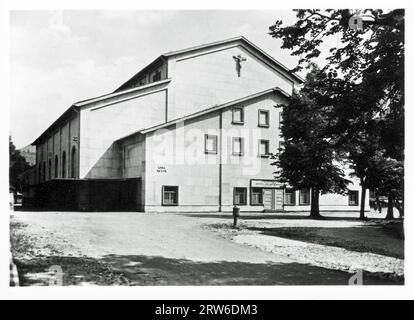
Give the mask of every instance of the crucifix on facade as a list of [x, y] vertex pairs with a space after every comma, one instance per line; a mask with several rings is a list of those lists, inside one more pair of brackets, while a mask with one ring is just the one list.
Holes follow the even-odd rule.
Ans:
[[240, 53], [239, 55], [235, 56], [233, 56], [233, 58], [236, 62], [236, 68], [238, 75], [238, 77], [240, 77], [241, 71], [241, 62], [247, 61], [246, 60], [246, 58], [242, 57]]

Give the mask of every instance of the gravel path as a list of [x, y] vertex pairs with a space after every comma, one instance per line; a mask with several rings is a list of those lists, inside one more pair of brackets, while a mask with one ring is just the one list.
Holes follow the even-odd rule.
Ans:
[[382, 221], [362, 221], [290, 219], [281, 219], [244, 220], [240, 223], [240, 228], [235, 230], [230, 228], [225, 224], [210, 225], [211, 229], [215, 230], [224, 237], [238, 243], [248, 245], [291, 258], [296, 261], [326, 268], [354, 273], [358, 270], [362, 270], [366, 273], [380, 277], [403, 281], [404, 275], [404, 241], [401, 236], [385, 228]]
[[[50, 278], [48, 268], [53, 265], [61, 266], [64, 273], [64, 285], [259, 285], [284, 285], [289, 284], [316, 285], [348, 284], [350, 273], [309, 265], [288, 257], [230, 240], [211, 230], [211, 225], [220, 221], [231, 224], [231, 219], [227, 216], [220, 218], [216, 215], [201, 216], [182, 214], [159, 214], [128, 212], [87, 213], [83, 212], [13, 212], [11, 218], [11, 236], [12, 252], [21, 275], [21, 284], [26, 285], [47, 285]], [[395, 284], [390, 282], [376, 279], [367, 279], [366, 284]]]

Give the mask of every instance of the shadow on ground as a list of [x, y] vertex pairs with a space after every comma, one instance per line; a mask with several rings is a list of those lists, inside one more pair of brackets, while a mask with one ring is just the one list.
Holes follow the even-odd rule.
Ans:
[[342, 228], [331, 227], [327, 228], [315, 227], [278, 227], [274, 228], [248, 227], [247, 230], [257, 231], [265, 235], [275, 236], [288, 239], [302, 241], [310, 243], [339, 247], [352, 251], [367, 253], [373, 253], [401, 259], [404, 259], [404, 241], [403, 237], [397, 230], [379, 225], [368, 225]]
[[[23, 261], [16, 261], [19, 272], [21, 286], [47, 285], [54, 276], [47, 271], [52, 266], [60, 266], [63, 271], [63, 285], [70, 285], [347, 285], [352, 274], [298, 263], [277, 264], [273, 263], [260, 264], [252, 263], [219, 261], [221, 262], [199, 262], [183, 259], [172, 259], [158, 256], [128, 255], [108, 255], [100, 259], [95, 259], [83, 257], [66, 257], [52, 256]], [[364, 275], [364, 285], [401, 285], [402, 283]]]

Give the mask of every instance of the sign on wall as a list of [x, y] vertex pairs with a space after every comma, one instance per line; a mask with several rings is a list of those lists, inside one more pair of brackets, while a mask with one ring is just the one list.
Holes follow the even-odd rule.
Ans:
[[258, 180], [252, 179], [251, 182], [251, 187], [264, 188], [279, 188], [283, 187], [283, 185], [275, 180]]
[[164, 166], [159, 166], [161, 165], [157, 166], [156, 172], [159, 173], [166, 173], [167, 171], [166, 167]]

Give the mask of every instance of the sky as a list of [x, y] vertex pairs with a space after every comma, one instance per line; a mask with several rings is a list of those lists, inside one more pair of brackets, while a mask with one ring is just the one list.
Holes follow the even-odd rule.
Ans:
[[12, 140], [19, 149], [31, 143], [71, 105], [77, 101], [86, 99], [112, 92], [142, 68], [163, 53], [242, 35], [246, 37], [280, 62], [291, 68], [296, 66], [297, 58], [291, 56], [289, 51], [280, 49], [281, 41], [268, 36], [268, 29], [278, 18], [287, 23], [295, 22], [293, 11], [223, 11], [12, 11], [10, 15], [10, 103], [10, 127]]

